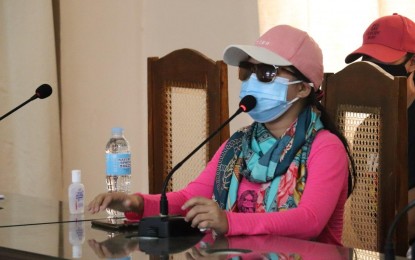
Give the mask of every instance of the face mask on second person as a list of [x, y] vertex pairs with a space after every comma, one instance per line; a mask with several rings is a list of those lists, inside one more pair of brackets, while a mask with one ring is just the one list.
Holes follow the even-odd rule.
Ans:
[[[393, 76], [400, 76], [409, 77], [412, 72], [408, 72], [405, 66], [407, 60], [402, 63], [397, 65], [383, 64], [384, 63], [373, 62], [376, 64], [384, 70]], [[415, 76], [413, 79], [415, 85]]]
[[403, 76], [407, 77], [408, 76], [408, 72], [407, 72], [404, 64], [400, 64], [396, 65], [385, 64], [374, 62], [376, 64], [384, 70], [390, 74], [394, 76]]

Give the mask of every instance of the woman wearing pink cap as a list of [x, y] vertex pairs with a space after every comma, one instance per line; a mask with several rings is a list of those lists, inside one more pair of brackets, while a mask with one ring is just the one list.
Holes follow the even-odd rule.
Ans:
[[[224, 53], [224, 60], [228, 65], [239, 66], [239, 78], [241, 82], [240, 98], [251, 95], [256, 98], [257, 104], [249, 113], [254, 122], [233, 134], [220, 148], [207, 166], [194, 181], [181, 191], [168, 193], [170, 214], [181, 214], [194, 227], [211, 229], [218, 234], [229, 235], [241, 235], [274, 234], [340, 245], [342, 232], [344, 204], [353, 187], [354, 171], [353, 163], [349, 168], [349, 162], [353, 162], [349, 155], [347, 142], [331, 122], [318, 100], [322, 96], [319, 87], [323, 78], [323, 68], [322, 53], [319, 47], [307, 33], [287, 25], [281, 25], [272, 28], [259, 38], [254, 45], [234, 45], [227, 47]], [[110, 193], [98, 195], [89, 205], [89, 210], [94, 213], [109, 207], [124, 211], [129, 219], [157, 215], [160, 211], [159, 207], [160, 195]]]

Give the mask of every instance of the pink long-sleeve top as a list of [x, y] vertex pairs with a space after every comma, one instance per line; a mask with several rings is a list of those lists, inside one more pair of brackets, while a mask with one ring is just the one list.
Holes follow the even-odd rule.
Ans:
[[[297, 207], [285, 211], [264, 213], [227, 212], [227, 218], [229, 226], [227, 235], [244, 235], [273, 234], [309, 240], [314, 240], [326, 243], [341, 245], [344, 205], [347, 198], [348, 176], [348, 158], [344, 147], [339, 138], [326, 130], [321, 130], [316, 136], [312, 144], [307, 164], [308, 174], [304, 192]], [[180, 207], [191, 198], [197, 196], [212, 198], [215, 178], [219, 158], [226, 143], [226, 141], [218, 150], [207, 166], [194, 181], [190, 182], [186, 188], [176, 192], [167, 193], [169, 204], [169, 214], [186, 214]], [[159, 205], [160, 195], [152, 195], [136, 193], [144, 198], [144, 211], [141, 217], [135, 214], [127, 213], [126, 218], [138, 218], [148, 216], [158, 215], [160, 211]], [[238, 192], [238, 199], [244, 191], [249, 190], [259, 191], [261, 184], [255, 184], [243, 179], [240, 184]]]

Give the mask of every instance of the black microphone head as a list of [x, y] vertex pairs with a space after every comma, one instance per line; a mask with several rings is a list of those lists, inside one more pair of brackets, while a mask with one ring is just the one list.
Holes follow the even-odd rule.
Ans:
[[50, 85], [46, 84], [43, 84], [37, 88], [35, 92], [36, 97], [42, 99], [46, 98], [50, 96], [52, 92], [52, 89]]
[[251, 95], [247, 95], [240, 101], [239, 106], [244, 112], [248, 112], [253, 109], [256, 105], [256, 101], [255, 97]]

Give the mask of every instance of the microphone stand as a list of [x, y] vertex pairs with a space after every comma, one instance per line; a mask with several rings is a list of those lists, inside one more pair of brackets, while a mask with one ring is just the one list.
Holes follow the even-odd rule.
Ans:
[[47, 84], [43, 84], [37, 88], [34, 95], [30, 98], [24, 102], [20, 105], [15, 108], [4, 115], [0, 117], [0, 121], [8, 116], [28, 103], [38, 98], [42, 99], [46, 98], [50, 96], [52, 92], [52, 88]]
[[[393, 234], [396, 228], [396, 226], [399, 221], [403, 215], [407, 213], [407, 211], [408, 211], [415, 206], [415, 200], [413, 200], [403, 209], [396, 215], [388, 231], [386, 239], [384, 251], [385, 251], [384, 256], [385, 254], [385, 260], [394, 260], [395, 258], [394, 246], [392, 238], [393, 238]], [[412, 247], [413, 251], [415, 248]]]
[[182, 165], [185, 162], [233, 119], [242, 112], [247, 112], [256, 106], [256, 99], [252, 96], [248, 95], [241, 100], [238, 110], [215, 131], [211, 134], [198, 146], [169, 172], [163, 183], [163, 188], [160, 200], [160, 216], [145, 217], [140, 220], [138, 235], [140, 237], [153, 237], [164, 238], [191, 235], [199, 235], [202, 233], [199, 229], [191, 227], [191, 223], [186, 222], [183, 216], [168, 216], [168, 201], [166, 193], [168, 183], [172, 176]]
[[176, 165], [174, 166], [165, 179], [163, 183], [163, 187], [161, 196], [160, 205], [160, 212], [161, 216], [165, 216], [168, 215], [168, 200], [166, 194], [167, 186], [172, 176], [182, 165], [184, 163], [190, 158], [201, 148], [211, 139], [222, 129], [232, 120], [244, 110], [240, 108], [228, 119], [215, 131], [210, 135], [198, 146], [188, 155], [180, 162]]
[[23, 106], [32, 101], [36, 99], [37, 98], [39, 97], [36, 94], [34, 95], [30, 98], [15, 108], [10, 111], [4, 115], [0, 117], [0, 121], [8, 116]]
[[188, 235], [197, 235], [201, 233], [199, 229], [191, 227], [191, 223], [185, 221], [184, 217], [175, 215], [176, 216], [168, 216], [168, 201], [166, 193], [168, 183], [173, 175], [182, 165], [186, 161], [212, 138], [234, 118], [242, 112], [245, 111], [241, 107], [228, 119], [215, 131], [211, 134], [187, 156], [171, 169], [164, 181], [160, 201], [160, 216], [147, 217], [140, 220], [138, 235], [140, 237], [157, 237], [161, 238], [174, 237]]

